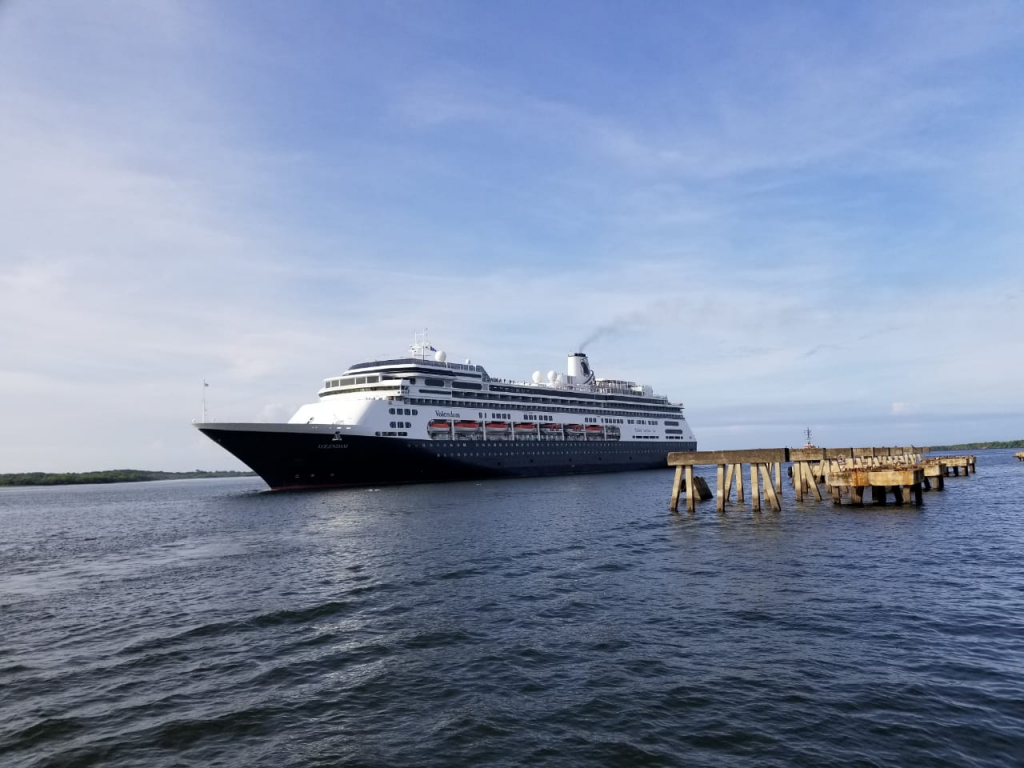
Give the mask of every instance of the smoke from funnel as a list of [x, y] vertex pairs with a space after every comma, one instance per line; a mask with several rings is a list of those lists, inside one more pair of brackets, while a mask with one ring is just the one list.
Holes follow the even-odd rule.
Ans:
[[635, 312], [616, 318], [610, 323], [601, 325], [591, 332], [578, 347], [578, 351], [583, 352], [587, 346], [603, 338], [630, 330], [651, 320], [643, 312]]
[[579, 344], [577, 348], [579, 352], [584, 352], [587, 346], [604, 337], [615, 333], [620, 329], [614, 325], [600, 326], [587, 336], [583, 342]]

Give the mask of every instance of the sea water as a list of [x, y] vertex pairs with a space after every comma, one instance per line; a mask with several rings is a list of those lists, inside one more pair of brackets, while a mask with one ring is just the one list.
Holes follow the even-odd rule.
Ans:
[[946, 491], [926, 493], [924, 507], [835, 507], [830, 502], [796, 501], [787, 485], [782, 513], [733, 506], [721, 517], [707, 501], [693, 515], [668, 513], [672, 471], [273, 494], [256, 478], [0, 490], [0, 766], [371, 766], [594, 765], [790, 766], [853, 765], [987, 766], [1024, 764], [1024, 467], [1009, 451], [982, 451], [974, 476], [947, 479]]

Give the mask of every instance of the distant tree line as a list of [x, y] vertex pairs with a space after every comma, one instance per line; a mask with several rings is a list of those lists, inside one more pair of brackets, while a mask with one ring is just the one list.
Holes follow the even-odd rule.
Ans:
[[1024, 440], [1016, 440], [1014, 441], [1002, 441], [984, 442], [966, 443], [953, 445], [939, 446], [934, 445], [929, 447], [933, 451], [940, 451], [963, 450], [971, 449], [975, 450], [992, 449], [1017, 448], [1024, 448]]
[[53, 485], [97, 484], [178, 479], [213, 478], [251, 476], [256, 473], [235, 471], [207, 471], [197, 470], [189, 472], [168, 472], [125, 469], [77, 473], [44, 473], [40, 472], [24, 473], [0, 474], [0, 486], [30, 486]]

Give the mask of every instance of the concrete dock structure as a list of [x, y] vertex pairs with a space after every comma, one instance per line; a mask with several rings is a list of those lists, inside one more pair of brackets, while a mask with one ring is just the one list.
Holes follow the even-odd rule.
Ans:
[[761, 510], [762, 488], [765, 501], [773, 511], [781, 511], [782, 486], [781, 471], [783, 462], [793, 462], [790, 470], [796, 498], [801, 502], [808, 495], [821, 502], [826, 492], [836, 504], [862, 505], [867, 494], [873, 503], [881, 505], [892, 501], [897, 504], [921, 504], [923, 490], [943, 490], [945, 477], [952, 471], [956, 476], [963, 467], [965, 475], [975, 472], [975, 456], [935, 457], [921, 458], [928, 448], [907, 446], [903, 447], [765, 449], [730, 451], [704, 451], [669, 453], [667, 464], [676, 468], [670, 504], [671, 511], [678, 511], [679, 495], [686, 492], [686, 510], [694, 513], [698, 496], [705, 500], [711, 493], [687, 492], [700, 478], [693, 473], [696, 466], [716, 466], [716, 510], [724, 513], [726, 503], [732, 501], [732, 488], [736, 487], [736, 503], [745, 502], [744, 464], [749, 465], [751, 508], [756, 512]]
[[971, 455], [962, 455], [958, 456], [946, 456], [925, 458], [922, 463], [929, 464], [940, 464], [946, 467], [945, 475], [948, 477], [951, 471], [953, 476], [959, 476], [961, 467], [964, 471], [964, 475], [967, 475], [976, 473], [976, 465], [975, 456]]
[[828, 481], [834, 504], [841, 504], [844, 493], [852, 505], [863, 506], [865, 491], [870, 490], [872, 501], [877, 504], [886, 504], [888, 495], [893, 494], [895, 504], [922, 503], [923, 469], [917, 464], [882, 468], [853, 468], [828, 474]]
[[[781, 464], [788, 460], [786, 449], [763, 449], [747, 451], [702, 451], [668, 454], [668, 465], [677, 467], [670, 505], [671, 511], [677, 511], [679, 495], [682, 489], [681, 482], [685, 482], [686, 490], [694, 487], [694, 465], [717, 465], [716, 497], [718, 511], [724, 511], [725, 502], [731, 494], [732, 486], [736, 485], [738, 502], [744, 502], [742, 464], [750, 464], [750, 489], [752, 505], [756, 512], [761, 508], [760, 486], [763, 482], [766, 499], [775, 511], [781, 510]], [[686, 492], [687, 512], [695, 512], [696, 493]]]

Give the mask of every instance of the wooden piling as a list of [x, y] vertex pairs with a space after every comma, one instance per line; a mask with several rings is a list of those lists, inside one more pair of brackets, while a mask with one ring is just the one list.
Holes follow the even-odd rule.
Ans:
[[[974, 456], [921, 458], [921, 449], [907, 447], [870, 447], [839, 449], [765, 449], [738, 451], [706, 451], [670, 453], [667, 463], [676, 469], [669, 509], [678, 511], [679, 493], [686, 492], [688, 513], [695, 512], [697, 499], [716, 498], [716, 510], [722, 514], [731, 500], [732, 488], [736, 485], [736, 501], [741, 504], [745, 502], [744, 464], [750, 465], [751, 507], [754, 512], [761, 512], [762, 496], [773, 511], [781, 511], [782, 485], [782, 463], [790, 461], [795, 497], [802, 502], [809, 492], [819, 502], [823, 498], [818, 483], [824, 483], [835, 504], [841, 504], [846, 497], [852, 505], [863, 505], [866, 490], [872, 503], [889, 504], [890, 493], [895, 504], [922, 504], [922, 490], [942, 490], [947, 472], [963, 468], [966, 475], [975, 472]], [[703, 479], [694, 474], [694, 466], [716, 466], [716, 488], [713, 494]]]
[[757, 470], [758, 465], [755, 462], [750, 465], [750, 477], [752, 506], [752, 510], [756, 512], [760, 512], [761, 506], [759, 483], [759, 474]]
[[[717, 468], [716, 503], [716, 511], [720, 513], [724, 512], [725, 499], [729, 489], [726, 480], [726, 466], [720, 463]], [[729, 479], [731, 483], [731, 476], [732, 466], [729, 464]]]
[[670, 503], [670, 511], [676, 512], [678, 508], [678, 500], [682, 484], [682, 478], [684, 469], [681, 465], [676, 467], [675, 472]]
[[[788, 460], [787, 449], [769, 449], [744, 451], [714, 451], [674, 453], [668, 455], [668, 465], [676, 467], [676, 476], [685, 478], [686, 488], [690, 488], [689, 474], [696, 465], [716, 465], [716, 510], [724, 513], [726, 504], [730, 499], [732, 486], [735, 481], [738, 502], [743, 503], [745, 499], [743, 479], [743, 464], [750, 464], [751, 501], [753, 510], [759, 511], [761, 504], [761, 485], [764, 484], [764, 498], [773, 510], [781, 512], [781, 465]], [[677, 510], [681, 481], [677, 479], [673, 487], [673, 499], [669, 507]], [[687, 509], [692, 512], [696, 493], [687, 491]]]

